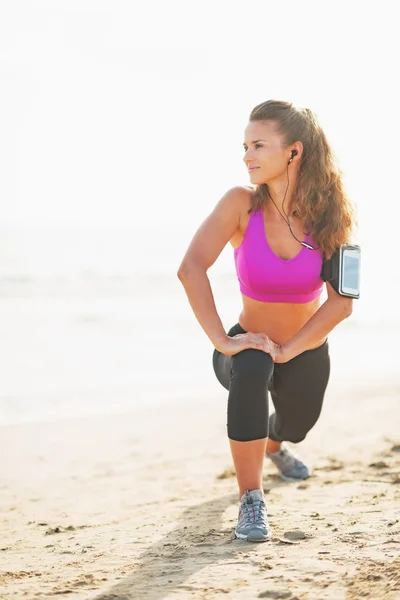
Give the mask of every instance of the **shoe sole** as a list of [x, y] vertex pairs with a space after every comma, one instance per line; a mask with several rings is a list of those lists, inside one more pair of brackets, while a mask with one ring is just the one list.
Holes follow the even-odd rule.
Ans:
[[299, 482], [304, 481], [310, 477], [312, 475], [308, 475], [307, 477], [302, 478], [298, 478], [290, 477], [286, 476], [281, 473], [279, 473], [279, 477], [284, 481], [293, 482]]
[[264, 537], [260, 539], [261, 538], [253, 538], [248, 535], [243, 534], [239, 534], [235, 532], [235, 538], [251, 542], [265, 542], [271, 539], [271, 533]]

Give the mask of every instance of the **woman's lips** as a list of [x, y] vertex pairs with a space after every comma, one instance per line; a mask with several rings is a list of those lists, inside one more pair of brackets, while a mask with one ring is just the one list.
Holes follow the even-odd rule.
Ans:
[[260, 167], [251, 167], [247, 170], [250, 172], [259, 168]]

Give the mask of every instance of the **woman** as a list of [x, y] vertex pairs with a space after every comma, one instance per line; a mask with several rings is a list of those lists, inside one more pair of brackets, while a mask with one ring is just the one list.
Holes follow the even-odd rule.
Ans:
[[[320, 297], [324, 284], [320, 275], [324, 257], [329, 259], [335, 250], [349, 241], [354, 221], [354, 210], [344, 191], [341, 175], [325, 135], [311, 110], [297, 107], [288, 102], [269, 100], [255, 107], [251, 112], [244, 138], [244, 159], [253, 188], [235, 187], [228, 190], [196, 232], [178, 270], [178, 276], [184, 287], [195, 316], [214, 346], [213, 365], [218, 381], [228, 390], [227, 431], [239, 488], [240, 505], [238, 522], [235, 532], [237, 538], [252, 541], [266, 541], [270, 535], [262, 484], [264, 454], [273, 461], [283, 479], [296, 482], [309, 476], [309, 470], [284, 442], [301, 442], [318, 419], [330, 373], [328, 333], [352, 312], [352, 299], [340, 295], [327, 283], [327, 299], [321, 306]], [[233, 246], [235, 263], [243, 304], [237, 323], [226, 333], [217, 312], [207, 272], [228, 242]], [[268, 390], [275, 407], [274, 415], [268, 416]]]

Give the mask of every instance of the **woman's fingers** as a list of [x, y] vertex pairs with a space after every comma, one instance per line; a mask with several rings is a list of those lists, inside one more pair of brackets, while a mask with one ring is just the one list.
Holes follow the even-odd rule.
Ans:
[[254, 347], [272, 355], [273, 355], [273, 345], [270, 340], [265, 340], [260, 342], [256, 342], [253, 347]]
[[243, 349], [252, 348], [260, 350], [270, 354], [273, 358], [275, 357], [274, 344], [267, 334], [263, 333], [258, 333], [248, 332], [244, 334], [237, 334], [234, 338], [241, 341], [243, 345]]

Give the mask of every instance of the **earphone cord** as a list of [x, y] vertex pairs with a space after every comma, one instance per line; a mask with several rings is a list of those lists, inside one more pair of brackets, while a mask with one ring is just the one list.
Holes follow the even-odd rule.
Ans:
[[289, 174], [288, 170], [289, 164], [287, 166], [287, 173], [288, 183], [286, 187], [284, 198], [282, 204], [282, 208], [285, 214], [285, 216], [283, 216], [283, 215], [277, 206], [272, 197], [268, 188], [268, 194], [270, 197], [274, 205], [280, 214], [287, 224], [292, 235], [301, 245], [311, 250], [314, 250], [315, 248], [305, 242], [304, 242], [300, 240], [295, 236], [293, 232], [290, 224], [289, 217], [284, 208], [284, 204], [288, 187], [289, 185]]

